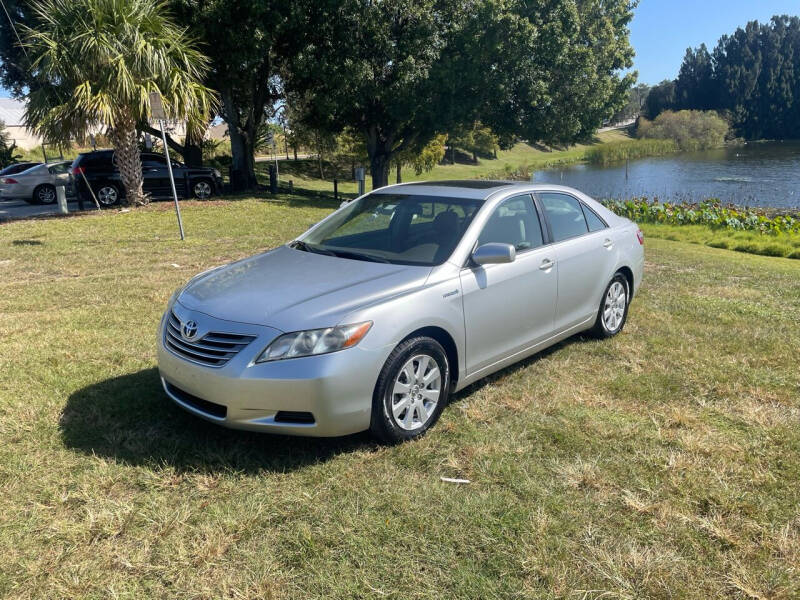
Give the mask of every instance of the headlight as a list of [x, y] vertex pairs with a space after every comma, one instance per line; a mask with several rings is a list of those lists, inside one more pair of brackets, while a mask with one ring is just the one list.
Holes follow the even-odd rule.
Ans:
[[255, 362], [260, 363], [277, 360], [331, 353], [357, 345], [370, 329], [373, 323], [370, 321], [355, 324], [289, 333], [277, 337], [259, 356]]
[[216, 178], [221, 178], [221, 173], [219, 170], [215, 169], [213, 169], [213, 173]]

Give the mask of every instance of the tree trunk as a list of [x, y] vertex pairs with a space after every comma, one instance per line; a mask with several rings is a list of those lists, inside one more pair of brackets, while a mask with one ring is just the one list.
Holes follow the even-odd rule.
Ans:
[[128, 115], [122, 115], [115, 119], [115, 125], [110, 131], [112, 143], [114, 147], [114, 159], [121, 178], [125, 190], [124, 204], [144, 205], [148, 203], [149, 199], [143, 192], [143, 179], [141, 159], [138, 143], [138, 138], [134, 120]]
[[455, 164], [455, 146], [453, 145], [451, 145], [451, 162], [454, 166]]
[[296, 161], [298, 160], [297, 151], [297, 146], [295, 145], [293, 145], [293, 149], [294, 161]]
[[384, 152], [379, 152], [370, 157], [370, 167], [372, 179], [372, 189], [374, 190], [388, 185], [390, 165], [390, 157]]
[[475, 151], [473, 151], [472, 154], [472, 159], [473, 163], [477, 164], [478, 162], [477, 155]]
[[402, 166], [400, 162], [397, 162], [396, 167], [396, 183], [398, 184], [402, 183], [402, 177], [401, 172]]
[[231, 141], [232, 164], [231, 165], [231, 186], [234, 191], [238, 192], [253, 189], [257, 186], [257, 181], [255, 175], [254, 149], [252, 143], [248, 141], [246, 137], [232, 128], [228, 128]]
[[[229, 89], [221, 92], [224, 108], [224, 117], [227, 124], [231, 143], [232, 164], [230, 174], [232, 191], [239, 192], [253, 189], [257, 187], [255, 171], [255, 162], [254, 135], [242, 129], [242, 125], [239, 121], [238, 113], [233, 98], [233, 91]], [[253, 124], [248, 124], [248, 129], [253, 129]]]
[[372, 125], [366, 133], [367, 151], [370, 161], [370, 168], [372, 180], [372, 189], [374, 190], [388, 185], [389, 173], [391, 165], [393, 142], [393, 137], [383, 135], [379, 132], [377, 127]]

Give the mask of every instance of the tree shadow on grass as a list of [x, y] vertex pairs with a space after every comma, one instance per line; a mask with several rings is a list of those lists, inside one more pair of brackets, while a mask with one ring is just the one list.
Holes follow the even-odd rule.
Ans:
[[69, 398], [60, 418], [61, 435], [66, 447], [88, 454], [109, 458], [128, 464], [157, 467], [168, 465], [180, 471], [207, 472], [227, 471], [253, 473], [268, 471], [286, 472], [331, 459], [340, 454], [360, 449], [372, 450], [376, 446], [366, 433], [340, 438], [300, 438], [231, 430], [207, 422], [185, 412], [173, 404], [163, 391], [157, 369], [152, 368], [98, 382], [75, 392]]

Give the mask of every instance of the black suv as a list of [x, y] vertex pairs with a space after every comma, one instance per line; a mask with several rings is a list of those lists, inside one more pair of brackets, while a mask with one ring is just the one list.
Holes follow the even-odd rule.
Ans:
[[[104, 206], [112, 206], [118, 203], [125, 193], [119, 173], [114, 163], [114, 150], [101, 150], [79, 154], [72, 164], [72, 174], [77, 193], [81, 195], [81, 200], [92, 201], [92, 196], [87, 187], [87, 181], [99, 203]], [[192, 168], [172, 159], [172, 168], [178, 197], [206, 199], [223, 191], [223, 183], [220, 173], [216, 169], [200, 167]], [[155, 199], [172, 197], [172, 193], [166, 159], [164, 155], [156, 153], [141, 153], [143, 176], [143, 190]]]

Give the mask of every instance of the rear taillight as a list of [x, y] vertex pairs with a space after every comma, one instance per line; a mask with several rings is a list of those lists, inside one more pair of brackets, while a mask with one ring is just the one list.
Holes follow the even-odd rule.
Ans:
[[12, 178], [8, 177], [2, 177], [4, 178], [0, 178], [0, 182], [4, 184], [16, 184], [19, 182], [18, 181]]
[[73, 175], [80, 175], [85, 173], [85, 169], [82, 167], [73, 167], [71, 171]]
[[636, 235], [640, 245], [644, 245], [644, 235], [642, 231], [638, 229]]

